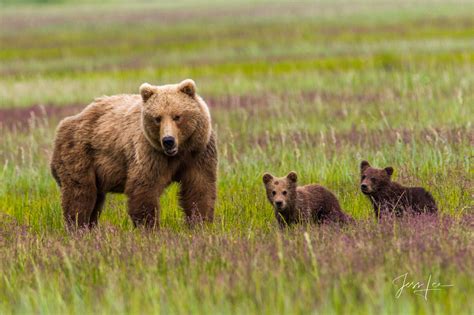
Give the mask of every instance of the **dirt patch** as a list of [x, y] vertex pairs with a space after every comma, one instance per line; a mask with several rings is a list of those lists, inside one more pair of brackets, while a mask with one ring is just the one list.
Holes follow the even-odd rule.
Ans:
[[[237, 109], [239, 108], [251, 111], [254, 109], [264, 107], [275, 103], [306, 102], [347, 103], [372, 103], [400, 96], [393, 93], [389, 94], [385, 93], [374, 93], [352, 94], [343, 92], [337, 93], [322, 91], [306, 91], [296, 94], [276, 94], [272, 93], [264, 94], [228, 95], [206, 97], [205, 100], [211, 108], [230, 109]], [[22, 108], [12, 108], [0, 109], [0, 125], [10, 129], [14, 127], [24, 129], [39, 119], [58, 119], [75, 114], [81, 111], [88, 104], [75, 104], [60, 106], [49, 104], [47, 105], [34, 105], [30, 107]]]
[[36, 123], [53, 118], [58, 118], [58, 119], [75, 114], [82, 110], [86, 105], [73, 104], [65, 106], [43, 105], [36, 105], [25, 108], [16, 108], [0, 109], [0, 128], [5, 127], [8, 129], [24, 129], [36, 125]]
[[474, 130], [465, 127], [453, 128], [426, 128], [419, 131], [401, 128], [397, 129], [373, 130], [366, 130], [353, 126], [350, 131], [342, 132], [328, 132], [317, 134], [310, 134], [299, 132], [295, 132], [288, 135], [275, 134], [270, 136], [266, 135], [260, 137], [255, 140], [260, 146], [264, 147], [272, 143], [292, 143], [299, 144], [304, 143], [316, 146], [327, 146], [335, 150], [346, 145], [354, 145], [363, 147], [378, 148], [388, 144], [393, 145], [399, 143], [408, 144], [421, 139], [432, 144], [442, 142], [451, 143], [451, 144], [468, 142], [472, 146], [474, 146]]
[[235, 109], [239, 108], [250, 109], [260, 107], [268, 106], [276, 102], [282, 103], [299, 102], [314, 102], [337, 103], [372, 103], [382, 101], [389, 99], [396, 99], [401, 98], [399, 94], [392, 91], [383, 93], [375, 93], [367, 92], [359, 94], [355, 94], [344, 92], [339, 93], [324, 91], [304, 91], [297, 94], [278, 94], [272, 93], [256, 95], [246, 94], [248, 95], [225, 95], [206, 98], [206, 101], [211, 108], [216, 108]]

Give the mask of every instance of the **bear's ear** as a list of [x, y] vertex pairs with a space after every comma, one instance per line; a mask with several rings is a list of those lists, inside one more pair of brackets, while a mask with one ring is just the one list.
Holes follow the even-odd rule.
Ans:
[[364, 161], [361, 162], [360, 167], [361, 172], [363, 172], [366, 168], [370, 167], [370, 166], [369, 162], [364, 160]]
[[394, 171], [393, 167], [387, 167], [384, 169], [389, 176], [390, 176], [392, 175]]
[[273, 180], [273, 176], [271, 174], [267, 173], [266, 172], [263, 176], [263, 180], [264, 184], [268, 184], [269, 182]]
[[287, 177], [291, 182], [296, 183], [297, 181], [297, 173], [293, 171], [291, 172], [287, 175]]
[[140, 86], [139, 90], [143, 100], [143, 102], [146, 102], [155, 92], [155, 90], [153, 86], [148, 83], [144, 83]]
[[194, 96], [196, 92], [196, 86], [194, 81], [190, 79], [187, 79], [179, 83], [178, 90], [192, 97], [194, 97]]

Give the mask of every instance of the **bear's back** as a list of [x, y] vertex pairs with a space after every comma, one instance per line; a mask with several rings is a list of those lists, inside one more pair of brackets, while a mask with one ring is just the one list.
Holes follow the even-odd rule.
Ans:
[[316, 184], [308, 184], [310, 185], [299, 186], [297, 189], [297, 194], [301, 194], [310, 200], [317, 202], [318, 201], [322, 199], [331, 198], [333, 195], [328, 189], [320, 185]]
[[81, 166], [94, 164], [94, 168], [100, 177], [113, 177], [112, 182], [121, 181], [125, 176], [126, 165], [136, 154], [136, 147], [141, 140], [140, 115], [140, 95], [116, 95], [108, 97], [100, 97], [84, 108], [80, 113], [63, 119], [58, 126], [56, 136], [51, 164], [52, 171], [59, 183], [59, 177], [69, 172], [68, 168], [77, 168]]
[[130, 125], [130, 123], [135, 123], [140, 116], [141, 108], [141, 99], [139, 95], [129, 94], [120, 94], [122, 95], [107, 96], [101, 97], [96, 99], [90, 104], [80, 113], [76, 116], [80, 119], [97, 128], [104, 128], [104, 125], [107, 125], [119, 127], [122, 131]]
[[140, 130], [140, 125], [141, 99], [139, 95], [125, 94], [120, 95], [106, 96], [95, 99], [92, 103], [87, 106], [78, 114], [65, 118], [58, 127], [58, 136], [65, 134], [66, 137], [75, 139], [79, 141], [87, 141], [96, 149], [108, 149], [125, 146], [132, 140], [133, 142], [139, 136]]
[[332, 222], [345, 224], [346, 223], [353, 222], [353, 219], [342, 211], [341, 207], [337, 198], [330, 190], [322, 186], [315, 184], [298, 187], [298, 206], [302, 209], [304, 213], [308, 213], [313, 221], [319, 224]]
[[408, 194], [408, 198], [410, 205], [408, 205], [416, 211], [421, 212], [425, 211], [430, 212], [437, 212], [437, 208], [436, 203], [431, 193], [422, 187], [411, 187], [407, 189]]
[[302, 208], [308, 208], [313, 210], [322, 208], [339, 208], [339, 204], [334, 194], [326, 188], [320, 185], [314, 184], [309, 185], [301, 186], [297, 188], [297, 192], [298, 196], [297, 201], [297, 206], [300, 206]]

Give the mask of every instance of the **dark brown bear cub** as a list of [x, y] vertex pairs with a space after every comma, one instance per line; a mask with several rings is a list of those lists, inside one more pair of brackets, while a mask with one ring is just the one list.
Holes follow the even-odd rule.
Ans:
[[391, 176], [394, 170], [391, 166], [383, 169], [372, 168], [368, 161], [362, 161], [360, 166], [361, 174], [361, 191], [370, 198], [373, 205], [376, 218], [378, 219], [383, 216], [394, 214], [399, 217], [405, 212], [413, 214], [426, 213], [436, 213], [437, 209], [436, 202], [430, 193], [423, 188], [419, 187], [405, 187], [398, 183], [391, 181]]
[[278, 178], [273, 177], [270, 173], [263, 174], [263, 181], [265, 186], [268, 199], [274, 208], [277, 221], [281, 227], [301, 222], [311, 222], [320, 224], [329, 222], [344, 224], [354, 220], [342, 211], [338, 201], [334, 194], [324, 187], [315, 184], [297, 187], [297, 174], [291, 171], [286, 177]]

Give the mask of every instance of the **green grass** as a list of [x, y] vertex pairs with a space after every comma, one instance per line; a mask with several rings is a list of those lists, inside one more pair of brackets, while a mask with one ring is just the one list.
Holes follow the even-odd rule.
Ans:
[[[241, 2], [209, 4], [177, 1], [171, 4], [142, 3], [132, 8], [128, 4], [76, 5], [71, 4], [4, 6], [0, 13], [0, 239], [0, 313], [242, 313], [432, 314], [469, 314], [474, 312], [473, 293], [474, 248], [472, 222], [474, 88], [474, 43], [473, 2], [443, 4], [431, 0], [397, 5], [375, 1], [347, 2]], [[188, 77], [195, 79], [200, 94], [209, 102], [219, 143], [219, 180], [215, 223], [192, 231], [185, 224], [176, 199], [177, 185], [172, 185], [161, 198], [161, 231], [152, 233], [134, 229], [128, 217], [123, 196], [109, 195], [99, 230], [70, 236], [64, 230], [57, 185], [51, 177], [48, 165], [57, 119], [54, 108], [85, 105], [101, 94], [136, 93], [141, 82], [160, 84], [177, 82]], [[357, 225], [340, 230], [328, 227], [299, 227], [280, 233], [264, 193], [261, 177], [266, 170], [280, 176], [292, 170], [297, 171], [302, 184], [317, 182], [334, 191], [346, 212], [359, 220]], [[358, 191], [358, 165], [363, 158], [378, 166], [394, 166], [396, 179], [407, 185], [422, 185], [432, 192], [440, 207], [440, 222], [410, 221], [388, 226], [373, 223], [370, 202]], [[408, 271], [410, 280], [423, 281], [429, 276], [454, 287], [429, 294], [428, 300], [407, 291], [397, 300], [394, 278]], [[45, 104], [53, 116], [25, 122], [28, 114], [20, 109]]]

